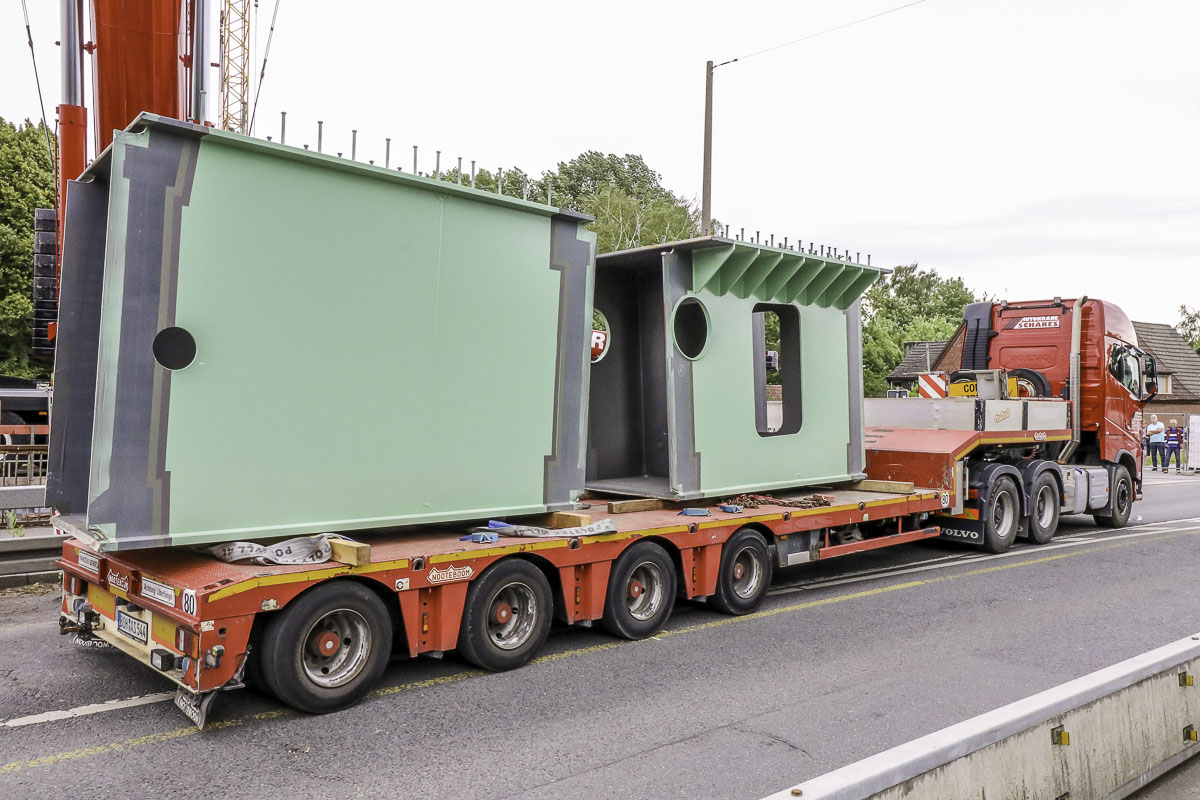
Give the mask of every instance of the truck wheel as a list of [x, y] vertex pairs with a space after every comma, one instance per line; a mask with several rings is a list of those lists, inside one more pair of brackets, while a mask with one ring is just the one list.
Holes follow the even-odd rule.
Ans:
[[1008, 376], [1017, 380], [1019, 397], [1051, 397], [1051, 391], [1049, 382], [1043, 374], [1035, 370], [1024, 368], [1008, 370]]
[[759, 532], [743, 528], [735, 533], [723, 546], [716, 593], [709, 598], [709, 605], [722, 612], [733, 615], [743, 615], [754, 611], [765, 599], [771, 578], [772, 564], [766, 542]]
[[1057, 482], [1049, 472], [1042, 472], [1033, 485], [1031, 506], [1028, 522], [1028, 538], [1039, 545], [1049, 543], [1055, 534], [1059, 520], [1061, 505], [1060, 495]]
[[614, 563], [609, 580], [604, 612], [601, 624], [610, 634], [630, 639], [642, 639], [657, 633], [666, 623], [672, 613], [676, 590], [676, 574], [671, 559], [661, 545], [645, 541], [632, 544]]
[[392, 619], [380, 598], [367, 587], [348, 581], [340, 581], [319, 586], [293, 601], [269, 620], [264, 629], [260, 647], [261, 678], [266, 687], [281, 701], [299, 710], [314, 713], [326, 713], [347, 707], [360, 700], [379, 679], [386, 668], [392, 644]]
[[984, 513], [984, 550], [990, 553], [998, 554], [1008, 551], [1016, 537], [1020, 514], [1020, 504], [1016, 485], [1011, 477], [1004, 475], [997, 478], [992, 485]]
[[1112, 493], [1112, 499], [1113, 511], [1112, 516], [1104, 516], [1094, 515], [1095, 522], [1101, 526], [1113, 528], [1123, 528], [1127, 523], [1131, 512], [1134, 493], [1132, 482], [1129, 472], [1125, 466], [1117, 466], [1115, 472]]
[[485, 670], [498, 671], [510, 670], [525, 665], [543, 645], [549, 633], [553, 608], [551, 587], [544, 574], [534, 565], [526, 561], [511, 558], [496, 563], [471, 585], [468, 591], [462, 623], [457, 643], [458, 652], [469, 662]]

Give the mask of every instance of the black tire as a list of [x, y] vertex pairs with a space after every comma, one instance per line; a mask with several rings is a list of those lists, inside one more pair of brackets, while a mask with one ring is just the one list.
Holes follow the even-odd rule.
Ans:
[[612, 566], [601, 625], [610, 634], [629, 639], [642, 639], [653, 635], [663, 628], [672, 613], [675, 599], [677, 580], [673, 563], [665, 550], [655, 542], [643, 541], [634, 544], [625, 550]]
[[1010, 476], [1002, 475], [995, 479], [988, 494], [988, 499], [982, 517], [984, 524], [984, 539], [983, 550], [997, 555], [1010, 549], [1017, 535], [1020, 518], [1020, 500], [1016, 483]]
[[281, 701], [296, 709], [312, 713], [327, 713], [347, 707], [360, 700], [381, 677], [389, 660], [393, 636], [392, 619], [382, 600], [368, 588], [352, 581], [337, 581], [319, 586], [302, 595], [270, 618], [264, 628], [257, 659], [262, 684]]
[[1025, 387], [1029, 393], [1024, 395], [1019, 392], [1019, 396], [1046, 397], [1051, 397], [1051, 389], [1048, 379], [1041, 373], [1035, 370], [1023, 368], [1008, 370], [1008, 376], [1017, 379], [1019, 387]]
[[1050, 472], [1046, 471], [1040, 474], [1033, 484], [1026, 530], [1026, 538], [1037, 544], [1046, 544], [1051, 541], [1056, 532], [1061, 510], [1061, 494], [1056, 480]]
[[[0, 444], [11, 445], [27, 445], [31, 443], [32, 436], [26, 434], [0, 434]], [[0, 412], [0, 425], [8, 426], [12, 425], [23, 426], [28, 424], [18, 413], [10, 411]]]
[[710, 606], [726, 614], [742, 615], [754, 612], [765, 598], [770, 584], [773, 565], [765, 538], [755, 530], [743, 528], [733, 534], [723, 547], [717, 582], [717, 592], [708, 599]]
[[457, 644], [458, 653], [474, 666], [491, 671], [504, 671], [523, 666], [539, 651], [549, 634], [553, 612], [553, 599], [550, 585], [544, 574], [533, 564], [515, 557], [496, 562], [469, 587]]
[[1123, 466], [1117, 466], [1115, 470], [1112, 491], [1113, 516], [1104, 516], [1094, 515], [1094, 519], [1098, 525], [1111, 528], [1120, 528], [1125, 527], [1130, 516], [1134, 499], [1134, 491], [1131, 477], [1127, 468]]

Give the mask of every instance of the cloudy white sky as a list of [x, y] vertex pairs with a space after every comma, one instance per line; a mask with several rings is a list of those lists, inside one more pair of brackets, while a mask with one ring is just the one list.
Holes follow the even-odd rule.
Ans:
[[[872, 254], [874, 264], [918, 263], [1009, 300], [1088, 294], [1116, 301], [1136, 319], [1175, 323], [1179, 304], [1200, 305], [1200, 69], [1195, 56], [1200, 4], [1192, 0], [929, 0], [833, 34], [722, 66], [715, 74], [714, 214], [731, 225]], [[350, 129], [359, 130], [359, 159], [382, 159], [385, 136], [409, 164], [412, 144], [420, 145], [421, 169], [431, 169], [437, 148], [446, 166], [459, 156], [488, 167], [519, 165], [533, 174], [588, 149], [642, 155], [672, 190], [699, 199], [704, 61], [724, 61], [903, 4], [904, 0], [807, 0], [727, 3], [693, 2], [347, 3], [282, 0], [255, 133], [277, 135], [280, 110], [288, 111], [288, 143], [315, 143], [316, 119], [325, 120], [326, 149], [349, 151]], [[38, 116], [19, 0], [3, 0], [0, 22], [0, 117]], [[57, 100], [57, 1], [28, 0], [49, 114]], [[260, 0], [262, 42], [274, 0]]]

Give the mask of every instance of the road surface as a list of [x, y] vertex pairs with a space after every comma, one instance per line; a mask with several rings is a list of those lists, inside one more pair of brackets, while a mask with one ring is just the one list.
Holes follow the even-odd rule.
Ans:
[[702, 604], [680, 603], [666, 631], [647, 642], [621, 642], [593, 630], [554, 631], [542, 657], [524, 669], [483, 676], [454, 657], [395, 661], [378, 691], [357, 707], [321, 718], [298, 714], [248, 690], [219, 697], [208, 729], [199, 733], [165, 700], [170, 684], [114, 651], [82, 649], [56, 634], [56, 597], [9, 590], [0, 596], [0, 735], [0, 797], [203, 797], [272, 798], [286, 796], [491, 798], [755, 798], [1200, 630], [1200, 607], [1192, 600], [1200, 551], [1200, 480], [1183, 476], [1153, 476], [1128, 528], [1118, 531], [1095, 528], [1089, 518], [1066, 518], [1054, 543], [990, 557], [952, 544], [928, 542], [799, 567], [779, 573], [768, 601], [759, 614], [734, 619], [710, 612]]

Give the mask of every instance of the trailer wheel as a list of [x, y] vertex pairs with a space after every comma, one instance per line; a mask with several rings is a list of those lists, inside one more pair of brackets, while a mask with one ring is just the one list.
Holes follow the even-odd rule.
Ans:
[[471, 585], [468, 591], [457, 646], [459, 653], [469, 662], [485, 670], [496, 671], [510, 670], [525, 665], [542, 646], [549, 633], [553, 608], [551, 587], [542, 572], [529, 562], [518, 559], [508, 559], [496, 563]]
[[984, 514], [984, 550], [990, 553], [998, 554], [1008, 551], [1015, 540], [1019, 525], [1020, 505], [1016, 484], [1010, 476], [1003, 475], [995, 479], [990, 490]]
[[657, 633], [667, 622], [672, 612], [676, 591], [676, 573], [670, 557], [661, 546], [652, 542], [644, 541], [632, 545], [615, 561], [610, 574], [604, 612], [601, 624], [610, 634], [630, 639], [642, 639]]
[[392, 621], [381, 599], [366, 587], [350, 581], [338, 581], [319, 586], [296, 599], [267, 621], [260, 644], [261, 679], [266, 686], [281, 702], [305, 712], [324, 713], [339, 710], [355, 703], [379, 680], [387, 665], [392, 643]]
[[754, 530], [743, 528], [733, 534], [723, 547], [717, 582], [717, 591], [708, 601], [713, 608], [730, 615], [743, 615], [753, 612], [765, 599], [771, 577], [772, 563], [766, 543], [761, 534]]
[[1101, 526], [1113, 528], [1123, 528], [1127, 523], [1131, 512], [1134, 495], [1133, 485], [1128, 469], [1124, 466], [1117, 466], [1115, 470], [1112, 492], [1112, 516], [1104, 516], [1094, 515], [1095, 522]]
[[1061, 505], [1060, 495], [1057, 482], [1049, 472], [1043, 472], [1036, 480], [1033, 486], [1031, 507], [1028, 522], [1028, 538], [1038, 544], [1045, 544], [1050, 542], [1055, 534], [1059, 520]]

